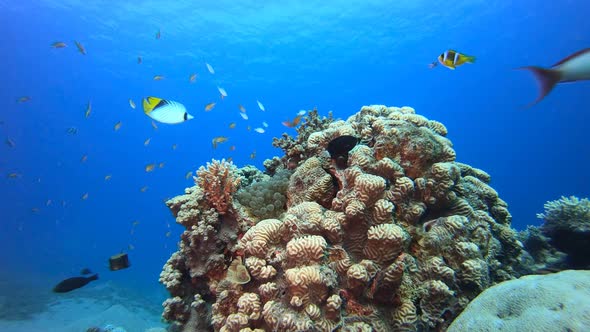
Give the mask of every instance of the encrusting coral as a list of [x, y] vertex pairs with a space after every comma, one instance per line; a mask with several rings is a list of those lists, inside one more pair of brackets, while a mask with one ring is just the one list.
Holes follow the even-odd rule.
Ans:
[[[167, 262], [160, 278], [170, 292], [171, 298], [164, 303], [164, 318], [181, 326], [197, 318], [212, 331], [443, 331], [476, 295], [495, 283], [520, 276], [523, 249], [510, 225], [511, 218], [506, 205], [489, 185], [490, 176], [485, 172], [455, 161], [456, 155], [443, 124], [418, 115], [409, 107], [396, 107], [366, 106], [346, 121], [319, 118], [314, 111], [295, 139], [285, 135], [274, 143], [285, 150], [285, 157], [267, 162], [269, 174], [278, 174], [283, 169], [293, 170], [288, 182], [286, 204], [273, 207], [273, 219], [267, 219], [232, 198], [240, 182], [252, 186], [252, 177], [265, 178], [255, 171], [233, 170], [233, 164], [214, 162], [210, 165], [230, 170], [219, 172], [199, 172], [195, 186], [167, 203], [178, 222], [185, 227], [178, 250]], [[328, 145], [343, 136], [358, 137], [359, 144], [343, 156], [350, 146], [340, 149], [338, 162], [327, 153]], [[218, 176], [223, 185], [213, 186], [200, 177]], [[339, 141], [354, 142], [347, 138]]]

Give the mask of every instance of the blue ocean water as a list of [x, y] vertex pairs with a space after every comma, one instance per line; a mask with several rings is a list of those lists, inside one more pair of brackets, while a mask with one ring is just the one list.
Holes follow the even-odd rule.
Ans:
[[[354, 1], [166, 1], [11, 1], [0, 1], [2, 84], [0, 91], [0, 138], [8, 143], [0, 145], [0, 237], [3, 278], [28, 279], [49, 290], [56, 282], [89, 266], [104, 278], [140, 292], [164, 297], [165, 292], [157, 282], [160, 269], [175, 248], [181, 230], [162, 201], [179, 194], [193, 182], [184, 175], [214, 158], [231, 158], [240, 167], [251, 163], [261, 168], [263, 160], [282, 153], [271, 146], [272, 137], [295, 132], [280, 123], [294, 117], [299, 110], [317, 108], [321, 114], [347, 118], [365, 105], [413, 106], [419, 114], [446, 124], [459, 161], [486, 170], [492, 177], [491, 184], [507, 202], [517, 230], [540, 222], [534, 215], [543, 210], [543, 203], [563, 195], [590, 196], [588, 129], [590, 102], [588, 81], [559, 85], [544, 101], [529, 109], [522, 107], [536, 98], [537, 86], [531, 74], [513, 68], [528, 65], [549, 66], [568, 55], [590, 45], [589, 3], [584, 1], [455, 1], [451, 2], [362, 0]], [[159, 124], [156, 131], [141, 110], [141, 98], [156, 96], [183, 103], [196, 119], [177, 125]], [[448, 48], [476, 56], [478, 61], [452, 71], [440, 66], [430, 70], [427, 65]], [[129, 252], [133, 268], [109, 273], [106, 258], [123, 250]], [[211, 139], [222, 134], [230, 139], [213, 150]], [[269, 126], [263, 135], [246, 129], [260, 127], [264, 120]], [[143, 169], [150, 163], [165, 163], [150, 173]], [[246, 107], [249, 120], [240, 118], [239, 105]], [[86, 56], [77, 51], [74, 41], [84, 44]], [[221, 101], [217, 87], [223, 87], [229, 95]], [[68, 47], [55, 49], [50, 44], [62, 40]], [[205, 104], [217, 102], [213, 111], [204, 112]], [[88, 118], [84, 117], [89, 101], [93, 110]], [[16, 102], [22, 96], [31, 96], [29, 102]], [[67, 134], [70, 127], [79, 129], [76, 135]], [[192, 73], [198, 74], [194, 84], [188, 80]], [[139, 106], [135, 110], [129, 106], [129, 98]], [[208, 73], [206, 62], [214, 68], [215, 74]], [[164, 80], [154, 81], [153, 75], [164, 75]], [[265, 113], [258, 108], [257, 100], [265, 105]]]

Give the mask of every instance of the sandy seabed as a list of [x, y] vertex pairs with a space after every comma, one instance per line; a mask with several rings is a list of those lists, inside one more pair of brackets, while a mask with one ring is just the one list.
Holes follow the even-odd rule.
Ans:
[[160, 314], [162, 309], [157, 300], [147, 300], [111, 284], [110, 283], [92, 285], [64, 294], [54, 294], [47, 290], [37, 291], [30, 289], [3, 289], [0, 293], [0, 332], [84, 332], [91, 327], [102, 327], [108, 324], [124, 328], [128, 332], [165, 332], [166, 325], [161, 321]]

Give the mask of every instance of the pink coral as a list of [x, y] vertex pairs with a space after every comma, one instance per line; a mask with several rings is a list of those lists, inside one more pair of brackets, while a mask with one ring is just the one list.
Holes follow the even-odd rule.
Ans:
[[196, 184], [204, 190], [205, 196], [210, 205], [216, 209], [218, 213], [222, 215], [225, 214], [232, 203], [232, 195], [236, 192], [241, 180], [236, 174], [236, 167], [230, 162], [214, 160], [211, 163], [207, 163], [207, 168], [201, 166], [197, 172], [197, 176], [195, 179]]

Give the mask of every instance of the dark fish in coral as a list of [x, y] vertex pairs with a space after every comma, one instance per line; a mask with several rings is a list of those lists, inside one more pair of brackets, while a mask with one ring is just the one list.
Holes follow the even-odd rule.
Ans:
[[544, 68], [536, 66], [529, 66], [518, 68], [519, 69], [530, 70], [534, 75], [538, 82], [540, 88], [540, 92], [536, 100], [529, 104], [527, 107], [532, 106], [539, 102], [552, 91], [553, 88], [559, 83], [573, 82], [577, 81], [590, 80], [590, 48], [586, 48], [570, 55], [556, 63], [551, 68]]
[[82, 287], [93, 281], [98, 279], [98, 273], [88, 277], [74, 277], [66, 279], [57, 284], [53, 289], [53, 292], [60, 293], [65, 293]]
[[[470, 63], [471, 64], [475, 62], [476, 58], [473, 56], [469, 56], [458, 52], [454, 50], [448, 50], [438, 56], [438, 62], [449, 69], [454, 70], [458, 66], [462, 65], [466, 63]], [[437, 67], [437, 62], [435, 61], [428, 66], [431, 68]]]
[[329, 142], [327, 149], [330, 155], [332, 160], [336, 163], [337, 167], [341, 168], [345, 168], [347, 164], [349, 151], [351, 150], [358, 144], [359, 140], [356, 136], [345, 135], [336, 138]]

